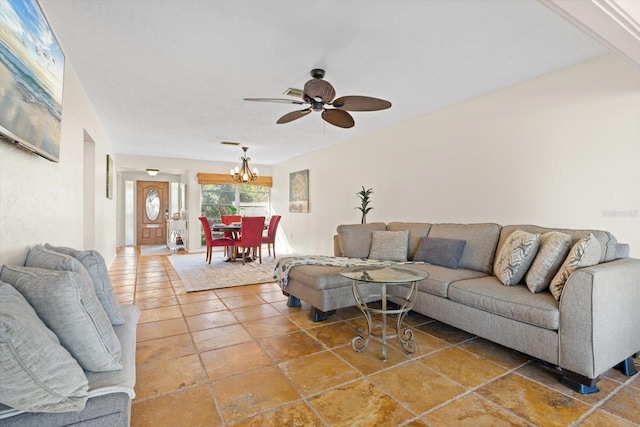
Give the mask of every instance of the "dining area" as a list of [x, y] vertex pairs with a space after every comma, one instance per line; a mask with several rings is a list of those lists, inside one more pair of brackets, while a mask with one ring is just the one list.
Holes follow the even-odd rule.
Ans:
[[[206, 243], [206, 262], [211, 264], [214, 247], [222, 248], [222, 253], [227, 262], [241, 261], [243, 265], [248, 262], [258, 261], [262, 265], [262, 246], [267, 244], [268, 256], [272, 253], [275, 260], [275, 245], [277, 229], [281, 218], [281, 215], [273, 215], [268, 219], [264, 216], [221, 215], [220, 223], [210, 223], [206, 216], [199, 217], [203, 230]], [[214, 233], [221, 235], [221, 237], [214, 237]]]

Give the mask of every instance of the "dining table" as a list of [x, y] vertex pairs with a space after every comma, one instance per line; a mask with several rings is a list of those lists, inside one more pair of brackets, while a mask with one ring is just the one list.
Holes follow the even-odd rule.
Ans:
[[[242, 228], [241, 222], [234, 222], [229, 224], [217, 223], [213, 224], [211, 228], [213, 232], [227, 232], [231, 234], [231, 238], [235, 240], [240, 238], [240, 235]], [[224, 261], [231, 262], [235, 262], [238, 258], [242, 259], [241, 253], [238, 253], [236, 248], [231, 252], [231, 256]], [[250, 262], [254, 259], [250, 256], [244, 260], [246, 262]], [[264, 230], [268, 230], [268, 223], [264, 223]]]

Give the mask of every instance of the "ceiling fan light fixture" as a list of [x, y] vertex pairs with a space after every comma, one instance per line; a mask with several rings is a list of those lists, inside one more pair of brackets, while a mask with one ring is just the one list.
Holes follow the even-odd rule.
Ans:
[[241, 158], [240, 156], [241, 164], [240, 168], [236, 167], [230, 170], [230, 174], [233, 180], [240, 183], [245, 183], [252, 182], [258, 179], [258, 169], [256, 168], [251, 169], [248, 162], [251, 160], [246, 153], [249, 147], [242, 147], [243, 152], [243, 156]]
[[159, 173], [159, 170], [157, 169], [153, 169], [150, 168], [146, 169], [146, 173], [147, 172], [149, 176], [154, 177]]

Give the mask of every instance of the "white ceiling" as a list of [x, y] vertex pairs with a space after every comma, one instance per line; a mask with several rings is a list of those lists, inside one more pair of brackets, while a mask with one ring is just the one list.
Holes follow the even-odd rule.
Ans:
[[[236, 162], [241, 153], [240, 148], [220, 145], [221, 141], [236, 141], [248, 146], [253, 163], [268, 165], [344, 141], [507, 86], [605, 54], [609, 51], [542, 3], [532, 0], [331, 1], [321, 0], [277, 1], [63, 0], [39, 0], [47, 16], [113, 144], [117, 153]], [[325, 79], [335, 87], [337, 95], [365, 95], [387, 99], [394, 105], [387, 111], [352, 113], [357, 125], [350, 129], [337, 128], [324, 122], [317, 112], [287, 124], [277, 125], [277, 118], [302, 106], [242, 101], [244, 97], [279, 97], [289, 87], [302, 88], [312, 68], [326, 68]]]

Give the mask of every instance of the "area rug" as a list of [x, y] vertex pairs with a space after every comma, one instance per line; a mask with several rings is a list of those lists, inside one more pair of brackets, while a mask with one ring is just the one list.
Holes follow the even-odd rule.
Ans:
[[276, 260], [270, 257], [263, 257], [263, 262], [254, 261], [243, 265], [241, 261], [233, 262], [225, 262], [223, 257], [214, 253], [211, 265], [205, 261], [206, 253], [197, 253], [199, 254], [179, 255], [175, 254], [168, 257], [174, 268], [182, 280], [187, 292], [191, 292], [255, 284], [274, 282], [273, 276]]
[[161, 245], [144, 245], [140, 246], [140, 252], [141, 256], [166, 255], [170, 255], [172, 253], [165, 243]]

